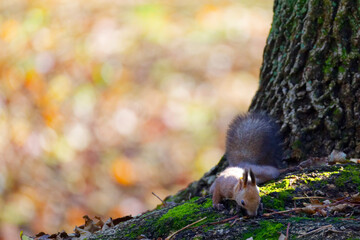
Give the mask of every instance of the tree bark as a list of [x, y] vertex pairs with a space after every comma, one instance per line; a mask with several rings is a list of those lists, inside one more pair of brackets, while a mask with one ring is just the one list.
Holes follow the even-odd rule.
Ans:
[[250, 111], [265, 111], [279, 121], [284, 139], [285, 159], [298, 161], [306, 156], [322, 156], [327, 155], [334, 149], [343, 151], [351, 157], [360, 157], [360, 151], [360, 51], [360, 0], [275, 0], [273, 22], [264, 52], [263, 61], [260, 77], [260, 86], [250, 106]]

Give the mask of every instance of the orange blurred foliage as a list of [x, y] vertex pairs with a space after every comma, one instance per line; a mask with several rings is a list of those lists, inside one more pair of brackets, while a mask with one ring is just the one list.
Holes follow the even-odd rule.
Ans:
[[83, 223], [82, 215], [100, 215], [104, 218], [125, 214], [136, 214], [156, 206], [159, 202], [150, 193], [155, 191], [164, 197], [177, 191], [212, 167], [223, 154], [225, 132], [232, 117], [240, 111], [245, 111], [257, 87], [263, 48], [270, 28], [272, 0], [252, 0], [186, 1], [182, 0], [168, 1], [151, 0], [147, 1], [74, 0], [52, 1], [32, 0], [8, 1], [0, 2], [0, 217], [0, 239], [14, 239], [21, 230], [30, 235], [38, 231], [57, 232], [62, 230], [71, 231], [75, 225]]
[[137, 179], [134, 170], [133, 164], [127, 159], [117, 159], [112, 163], [111, 167], [111, 171], [112, 175], [118, 183], [124, 186], [130, 186], [134, 185]]

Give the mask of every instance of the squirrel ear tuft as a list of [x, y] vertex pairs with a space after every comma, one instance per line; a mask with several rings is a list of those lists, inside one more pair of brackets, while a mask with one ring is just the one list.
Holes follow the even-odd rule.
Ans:
[[255, 186], [256, 184], [256, 179], [254, 174], [252, 170], [250, 169], [251, 184]]
[[249, 172], [248, 169], [245, 169], [244, 173], [243, 174], [244, 189], [247, 185], [248, 181], [248, 176]]

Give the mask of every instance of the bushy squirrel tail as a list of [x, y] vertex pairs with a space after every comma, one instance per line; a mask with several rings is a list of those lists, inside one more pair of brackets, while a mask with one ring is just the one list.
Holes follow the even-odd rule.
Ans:
[[259, 113], [253, 113], [241, 114], [235, 117], [231, 123], [227, 132], [226, 147], [226, 156], [229, 162], [230, 166], [241, 166], [242, 164], [267, 165], [279, 168], [282, 158], [282, 140], [279, 131], [279, 126], [266, 114], [261, 112]]

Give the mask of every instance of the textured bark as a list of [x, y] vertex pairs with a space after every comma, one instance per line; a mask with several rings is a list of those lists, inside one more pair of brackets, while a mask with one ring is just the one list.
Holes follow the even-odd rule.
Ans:
[[250, 111], [266, 111], [279, 121], [285, 142], [284, 146], [286, 159], [298, 160], [310, 155], [315, 156], [322, 156], [327, 155], [334, 149], [343, 151], [351, 157], [360, 157], [360, 65], [359, 59], [360, 39], [360, 0], [275, 0], [273, 22], [264, 53], [260, 79], [260, 87], [250, 106]]

